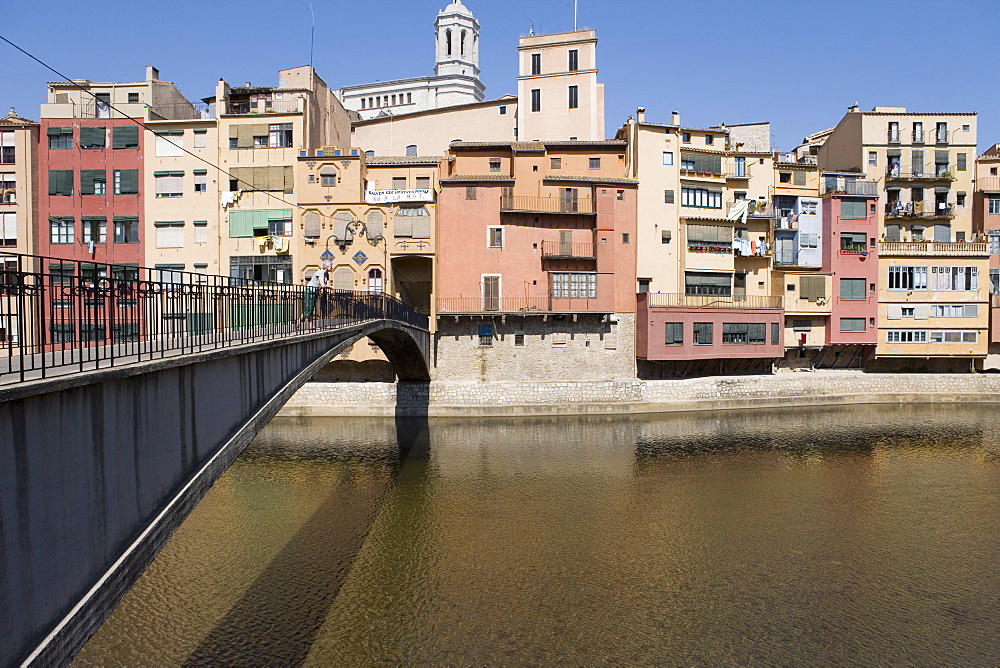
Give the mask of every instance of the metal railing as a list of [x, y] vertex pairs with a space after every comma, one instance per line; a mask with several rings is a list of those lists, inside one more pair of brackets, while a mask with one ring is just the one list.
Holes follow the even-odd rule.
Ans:
[[859, 179], [837, 178], [835, 182], [828, 178], [824, 183], [824, 192], [828, 194], [837, 194], [867, 196], [877, 196], [879, 193], [879, 186], [878, 182], [874, 181]]
[[107, 264], [0, 252], [0, 385], [110, 367], [257, 342], [295, 337], [302, 326], [329, 331], [377, 319], [394, 319], [426, 330], [429, 318], [387, 294], [310, 288], [301, 285], [263, 284], [228, 277], [123, 264]]
[[555, 258], [573, 258], [592, 259], [596, 258], [596, 247], [594, 243], [590, 242], [573, 242], [551, 241], [542, 241], [542, 257]]
[[782, 308], [782, 296], [744, 295], [723, 296], [719, 295], [688, 295], [681, 293], [647, 293], [646, 302], [649, 307], [727, 308], [748, 309], [757, 309], [762, 308], [775, 309]]
[[437, 314], [457, 314], [490, 312], [503, 313], [546, 312], [551, 311], [550, 297], [459, 297], [457, 298], [437, 298]]
[[952, 170], [933, 168], [927, 169], [912, 169], [907, 172], [897, 169], [890, 168], [886, 170], [886, 180], [893, 180], [922, 181], [955, 181], [956, 179]]
[[568, 198], [561, 196], [533, 196], [503, 195], [501, 199], [501, 211], [519, 212], [593, 214], [594, 210], [593, 200], [589, 198]]
[[984, 242], [944, 242], [926, 241], [892, 242], [881, 241], [878, 247], [880, 256], [885, 255], [931, 255], [954, 256], [974, 256], [978, 255], [987, 256], [989, 252], [989, 244]]
[[919, 201], [910, 203], [894, 202], [885, 203], [885, 217], [890, 218], [955, 218], [955, 205], [945, 203], [943, 207], [940, 203]]
[[268, 101], [264, 100], [259, 100], [255, 102], [245, 101], [228, 101], [226, 105], [226, 114], [231, 115], [264, 115], [274, 113], [289, 113], [302, 111], [299, 98], [291, 98], [293, 99], [272, 100]]

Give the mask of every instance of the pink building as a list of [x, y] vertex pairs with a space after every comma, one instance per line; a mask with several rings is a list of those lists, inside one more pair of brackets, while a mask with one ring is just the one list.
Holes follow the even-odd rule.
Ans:
[[625, 141], [565, 142], [456, 142], [451, 145], [442, 179], [438, 207], [436, 301], [438, 358], [450, 376], [488, 380], [559, 378], [634, 378], [634, 358], [636, 181], [624, 178]]
[[877, 243], [879, 239], [879, 216], [877, 210], [878, 184], [864, 179], [860, 174], [823, 174], [823, 238], [827, 241], [823, 245], [822, 270], [833, 274], [831, 312], [826, 325], [826, 348], [822, 356], [847, 354], [863, 359], [870, 357], [877, 342], [878, 295], [877, 290], [879, 264]]

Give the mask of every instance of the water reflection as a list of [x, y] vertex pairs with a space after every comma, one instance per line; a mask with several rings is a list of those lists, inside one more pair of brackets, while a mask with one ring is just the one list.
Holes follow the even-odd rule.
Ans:
[[77, 660], [78, 664], [421, 662], [426, 663], [877, 662], [994, 663], [998, 654], [999, 439], [987, 412], [958, 406], [895, 406], [566, 419], [433, 420], [409, 429], [390, 420], [276, 419], [206, 497]]

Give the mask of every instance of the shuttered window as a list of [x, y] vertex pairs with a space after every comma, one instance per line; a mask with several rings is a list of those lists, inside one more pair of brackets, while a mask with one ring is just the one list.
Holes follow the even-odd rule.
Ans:
[[0, 245], [5, 246], [13, 246], [17, 244], [17, 225], [16, 212], [0, 212]]
[[52, 195], [69, 196], [73, 194], [73, 181], [74, 179], [73, 170], [49, 170], [49, 185], [48, 194]]
[[911, 150], [911, 173], [915, 175], [922, 175], [924, 172], [924, 150]]
[[156, 231], [156, 248], [180, 248], [184, 246], [184, 225], [183, 221], [156, 221], [154, 224]]
[[825, 277], [821, 276], [802, 276], [800, 279], [800, 298], [813, 302], [826, 298], [825, 287]]
[[180, 130], [176, 131], [161, 131], [156, 133], [155, 142], [155, 155], [158, 157], [175, 157], [184, 155], [183, 146], [183, 131]]
[[229, 127], [231, 141], [235, 138], [236, 148], [254, 148], [255, 144], [254, 137], [263, 137], [265, 147], [269, 133], [269, 124], [234, 124]]
[[291, 220], [292, 213], [291, 209], [279, 209], [275, 210], [253, 210], [231, 211], [229, 217], [230, 237], [235, 238], [256, 236], [254, 230], [269, 232], [271, 228], [271, 221], [280, 221]]
[[384, 235], [384, 226], [385, 216], [382, 211], [374, 210], [368, 213], [365, 220], [368, 235], [372, 237], [380, 237]]
[[343, 266], [337, 268], [333, 273], [333, 279], [334, 289], [341, 290], [353, 291], [355, 286], [355, 278], [354, 271], [349, 267]]
[[671, 204], [675, 204], [675, 191], [672, 189], [668, 189], [663, 192], [665, 192], [664, 199], [665, 203]]
[[703, 172], [718, 173], [722, 173], [722, 157], [718, 155], [714, 155], [695, 153], [681, 153], [681, 169]]
[[840, 298], [843, 300], [865, 300], [867, 296], [865, 288], [866, 279], [862, 278], [839, 278], [840, 290]]
[[195, 243], [207, 243], [208, 239], [208, 234], [207, 221], [199, 221], [193, 221], [194, 231], [194, 239]]
[[840, 332], [865, 332], [865, 318], [840, 318]]
[[685, 274], [685, 295], [702, 295], [731, 296], [732, 275], [725, 273], [693, 273], [689, 272]]
[[967, 167], [967, 153], [957, 153], [956, 158], [956, 171], [966, 171]]
[[134, 125], [126, 126], [114, 126], [112, 129], [112, 144], [114, 149], [118, 149], [137, 148], [139, 144], [138, 135], [138, 127]]
[[398, 237], [410, 237], [420, 239], [430, 239], [430, 216], [425, 206], [417, 206], [400, 206], [394, 218], [394, 235]]
[[73, 127], [51, 127], [47, 129], [48, 143], [49, 150], [68, 150], [73, 148]]
[[304, 236], [308, 238], [319, 238], [321, 231], [321, 217], [319, 213], [310, 210], [303, 215]]
[[138, 170], [115, 170], [115, 194], [136, 194], [139, 192], [138, 183]]
[[138, 217], [126, 216], [116, 216], [113, 218], [114, 226], [114, 243], [138, 243]]
[[154, 172], [155, 186], [155, 197], [159, 198], [176, 197], [181, 197], [183, 194], [183, 171], [160, 171]]
[[665, 345], [683, 345], [683, 323], [679, 322], [667, 322], [665, 325]]
[[80, 177], [80, 195], [106, 194], [106, 172], [103, 170], [81, 170]]
[[794, 171], [793, 174], [793, 185], [804, 186], [806, 185], [806, 172], [802, 171]]
[[230, 173], [237, 181], [237, 190], [280, 191], [290, 194], [293, 190], [293, 175], [291, 166], [266, 166], [264, 167], [239, 167], [231, 169]]
[[841, 218], [845, 220], [867, 220], [867, 207], [866, 200], [862, 199], [845, 199], [841, 199]]
[[102, 149], [106, 148], [106, 137], [107, 133], [105, 127], [102, 126], [98, 127], [80, 127], [80, 147], [84, 149]]
[[354, 238], [349, 226], [353, 223], [354, 219], [353, 215], [349, 212], [339, 212], [334, 215], [333, 220], [333, 233], [337, 239], [345, 239]]

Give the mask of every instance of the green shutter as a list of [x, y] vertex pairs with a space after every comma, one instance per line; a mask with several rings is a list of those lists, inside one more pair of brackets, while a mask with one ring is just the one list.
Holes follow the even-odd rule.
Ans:
[[195, 175], [207, 175], [207, 170], [205, 169], [196, 169], [191, 172]]
[[155, 176], [180, 177], [184, 177], [184, 170], [179, 171], [173, 170], [175, 171], [154, 171], [153, 174]]
[[73, 170], [49, 170], [49, 195], [61, 195], [68, 196], [73, 194]]
[[230, 238], [249, 237], [253, 237], [252, 215], [253, 211], [232, 211], [229, 215], [229, 225], [230, 229], [229, 234]]
[[138, 170], [120, 170], [120, 194], [138, 194]]
[[799, 297], [814, 302], [819, 299], [825, 298], [825, 278], [822, 276], [802, 276], [800, 279], [800, 292]]
[[127, 126], [114, 126], [112, 135], [113, 137], [113, 148], [117, 149], [132, 148], [138, 147], [138, 127], [133, 125]]
[[106, 172], [103, 170], [81, 170], [80, 175], [80, 195], [91, 195], [95, 194], [95, 181], [106, 181]]
[[47, 135], [49, 136], [72, 135], [73, 127], [49, 127], [47, 131]]
[[958, 171], [966, 171], [967, 167], [967, 153], [957, 153], [956, 162], [957, 160], [956, 169]]
[[96, 127], [80, 127], [80, 144], [81, 148], [98, 148], [103, 149], [106, 145], [106, 128], [102, 126]]
[[270, 210], [266, 212], [266, 216], [267, 220], [290, 220], [292, 217], [292, 209], [281, 209], [279, 210]]
[[867, 219], [866, 200], [859, 200], [843, 199], [841, 202], [841, 218], [845, 220], [863, 220]]

